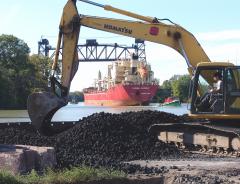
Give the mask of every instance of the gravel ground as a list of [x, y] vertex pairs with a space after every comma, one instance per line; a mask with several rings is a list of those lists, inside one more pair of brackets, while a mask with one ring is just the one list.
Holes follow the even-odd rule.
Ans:
[[[192, 158], [181, 159], [175, 160], [163, 160], [159, 161], [153, 160], [143, 160], [131, 161], [130, 164], [134, 164], [139, 165], [142, 167], [156, 168], [160, 168], [164, 167], [165, 171], [162, 175], [165, 183], [175, 183], [173, 184], [187, 183], [191, 184], [194, 183], [198, 184], [199, 183], [207, 183], [205, 184], [212, 183], [212, 184], [219, 183], [240, 183], [240, 158], [214, 158], [210, 157], [208, 158], [205, 156], [200, 155], [196, 155]], [[147, 176], [151, 178], [158, 176], [155, 174], [151, 174]], [[137, 175], [139, 177], [147, 178], [146, 174], [141, 175]], [[135, 174], [130, 177], [137, 177]], [[199, 159], [196, 158], [199, 157]]]
[[[148, 132], [148, 127], [154, 123], [175, 122], [183, 121], [182, 117], [162, 112], [152, 111], [142, 111], [140, 112], [129, 112], [120, 114], [100, 113], [92, 115], [79, 121], [79, 123], [75, 126], [62, 133], [52, 137], [45, 137], [37, 134], [30, 125], [20, 126], [13, 125], [1, 128], [0, 133], [0, 144], [23, 144], [41, 146], [52, 146], [55, 148], [56, 152], [58, 167], [62, 168], [72, 166], [78, 166], [83, 164], [96, 167], [102, 166], [118, 168], [121, 161], [135, 160], [140, 159], [160, 159], [165, 157], [170, 158], [177, 158], [183, 156], [177, 148], [158, 141], [155, 136], [150, 135]], [[127, 165], [124, 169], [129, 168]]]
[[[120, 169], [128, 173], [130, 178], [141, 177], [144, 179], [157, 178], [159, 183], [164, 181], [168, 183], [236, 183], [239, 181], [240, 168], [236, 170], [240, 159], [234, 159], [235, 165], [229, 165], [230, 161], [223, 158], [217, 158], [209, 156], [197, 155], [182, 152], [175, 147], [166, 144], [158, 141], [155, 137], [149, 134], [147, 130], [150, 125], [158, 123], [173, 123], [191, 121], [187, 116], [178, 116], [164, 112], [152, 111], [142, 111], [140, 112], [128, 112], [119, 114], [101, 113], [94, 114], [86, 118], [81, 119], [78, 124], [62, 133], [52, 137], [45, 137], [40, 135], [29, 125], [0, 125], [0, 144], [22, 144], [40, 146], [53, 146], [56, 152], [58, 168], [62, 168], [74, 166], [89, 165], [97, 168], [102, 166]], [[146, 160], [141, 162], [126, 162], [134, 160]], [[219, 161], [226, 164], [217, 165]], [[208, 165], [216, 165], [217, 166], [212, 168]], [[147, 162], [147, 160], [156, 160], [153, 162]], [[199, 167], [190, 166], [193, 163]], [[197, 164], [192, 161], [199, 161]], [[231, 167], [224, 167], [227, 165]], [[169, 161], [164, 163], [163, 161]]]

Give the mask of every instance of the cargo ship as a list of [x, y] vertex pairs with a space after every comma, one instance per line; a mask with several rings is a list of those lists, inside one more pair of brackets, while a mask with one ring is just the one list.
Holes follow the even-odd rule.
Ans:
[[154, 73], [151, 69], [151, 66], [145, 61], [140, 61], [132, 56], [130, 59], [118, 60], [109, 65], [108, 66], [107, 76], [102, 78], [101, 70], [99, 71], [97, 80], [95, 79], [93, 87], [86, 88], [83, 90], [84, 94], [84, 101], [86, 105], [109, 106], [127, 106], [144, 105], [148, 105], [156, 93], [159, 86], [158, 80], [154, 78]]

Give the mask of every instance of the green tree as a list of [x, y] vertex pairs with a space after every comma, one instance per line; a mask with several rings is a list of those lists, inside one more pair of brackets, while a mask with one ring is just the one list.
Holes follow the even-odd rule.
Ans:
[[1, 68], [0, 72], [1, 94], [2, 94], [0, 106], [2, 108], [19, 108], [26, 107], [26, 100], [30, 91], [31, 81], [28, 79], [31, 75], [31, 71], [33, 67], [28, 61], [28, 57], [30, 50], [26, 43], [22, 40], [18, 39], [18, 38], [11, 35], [0, 35], [0, 64]]
[[190, 80], [191, 80], [189, 75], [181, 75], [183, 76], [179, 76], [176, 80], [175, 78], [171, 83], [172, 88], [172, 92], [173, 96], [179, 97], [179, 98], [182, 102], [186, 102], [188, 100]]
[[84, 101], [84, 97], [83, 92], [79, 91], [74, 91], [76, 92], [70, 92], [69, 95], [69, 101], [74, 103], [83, 102]]
[[50, 75], [51, 69], [51, 62], [49, 58], [43, 57], [36, 55], [29, 56], [30, 50], [26, 43], [22, 40], [12, 35], [0, 35], [0, 98], [0, 109], [21, 109], [26, 108], [26, 104], [29, 94], [35, 91], [44, 90], [48, 90], [48, 79]]
[[22, 40], [17, 38], [12, 35], [4, 35], [4, 34], [0, 36], [0, 63], [2, 67], [10, 68], [16, 71], [18, 71], [25, 67], [27, 64], [27, 59], [28, 55], [30, 52], [30, 50], [27, 44]]
[[174, 75], [174, 76], [169, 79], [170, 80], [165, 80], [160, 87], [157, 92], [155, 98], [154, 96], [154, 100], [156, 99], [157, 102], [163, 103], [166, 98], [170, 96], [172, 96], [172, 82], [176, 80], [177, 80], [178, 76], [179, 75]]
[[161, 89], [170, 90], [172, 90], [171, 81], [172, 80], [165, 80], [161, 86]]
[[44, 91], [48, 90], [48, 80], [51, 74], [51, 66], [52, 64], [50, 58], [42, 56], [36, 55], [32, 55], [30, 56], [29, 57], [29, 63], [33, 65], [34, 66], [32, 72], [31, 81], [32, 79], [32, 92], [35, 91]]
[[7, 104], [10, 103], [11, 94], [9, 92], [11, 88], [12, 84], [13, 85], [11, 80], [9, 79], [8, 70], [6, 68], [2, 67], [0, 67], [0, 108], [4, 107], [6, 103]]

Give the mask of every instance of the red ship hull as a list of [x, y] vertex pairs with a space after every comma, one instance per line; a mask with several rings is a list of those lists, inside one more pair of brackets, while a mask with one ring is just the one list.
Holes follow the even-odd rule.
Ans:
[[158, 85], [147, 84], [139, 85], [135, 84], [131, 85], [129, 85], [118, 84], [113, 87], [109, 89], [106, 91], [99, 91], [93, 90], [95, 91], [89, 91], [84, 93], [84, 100], [85, 104], [90, 105], [111, 106], [123, 106], [144, 105], [148, 105], [151, 100], [156, 93], [157, 89], [158, 89]]

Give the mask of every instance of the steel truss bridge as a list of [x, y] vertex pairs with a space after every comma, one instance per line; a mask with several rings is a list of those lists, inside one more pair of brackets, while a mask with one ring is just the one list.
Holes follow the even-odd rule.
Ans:
[[[146, 61], [145, 45], [144, 40], [136, 39], [135, 38], [135, 43], [130, 46], [128, 46], [120, 45], [116, 43], [112, 44], [99, 44], [96, 39], [87, 39], [85, 44], [79, 44], [77, 47], [79, 62], [104, 62], [115, 61], [121, 59], [128, 59], [132, 56], [134, 59], [138, 59], [141, 61]], [[50, 46], [48, 39], [41, 39], [38, 43], [38, 55], [46, 56], [52, 59], [54, 58], [55, 52], [56, 49], [54, 47]], [[62, 49], [60, 49], [60, 58], [62, 53]]]

